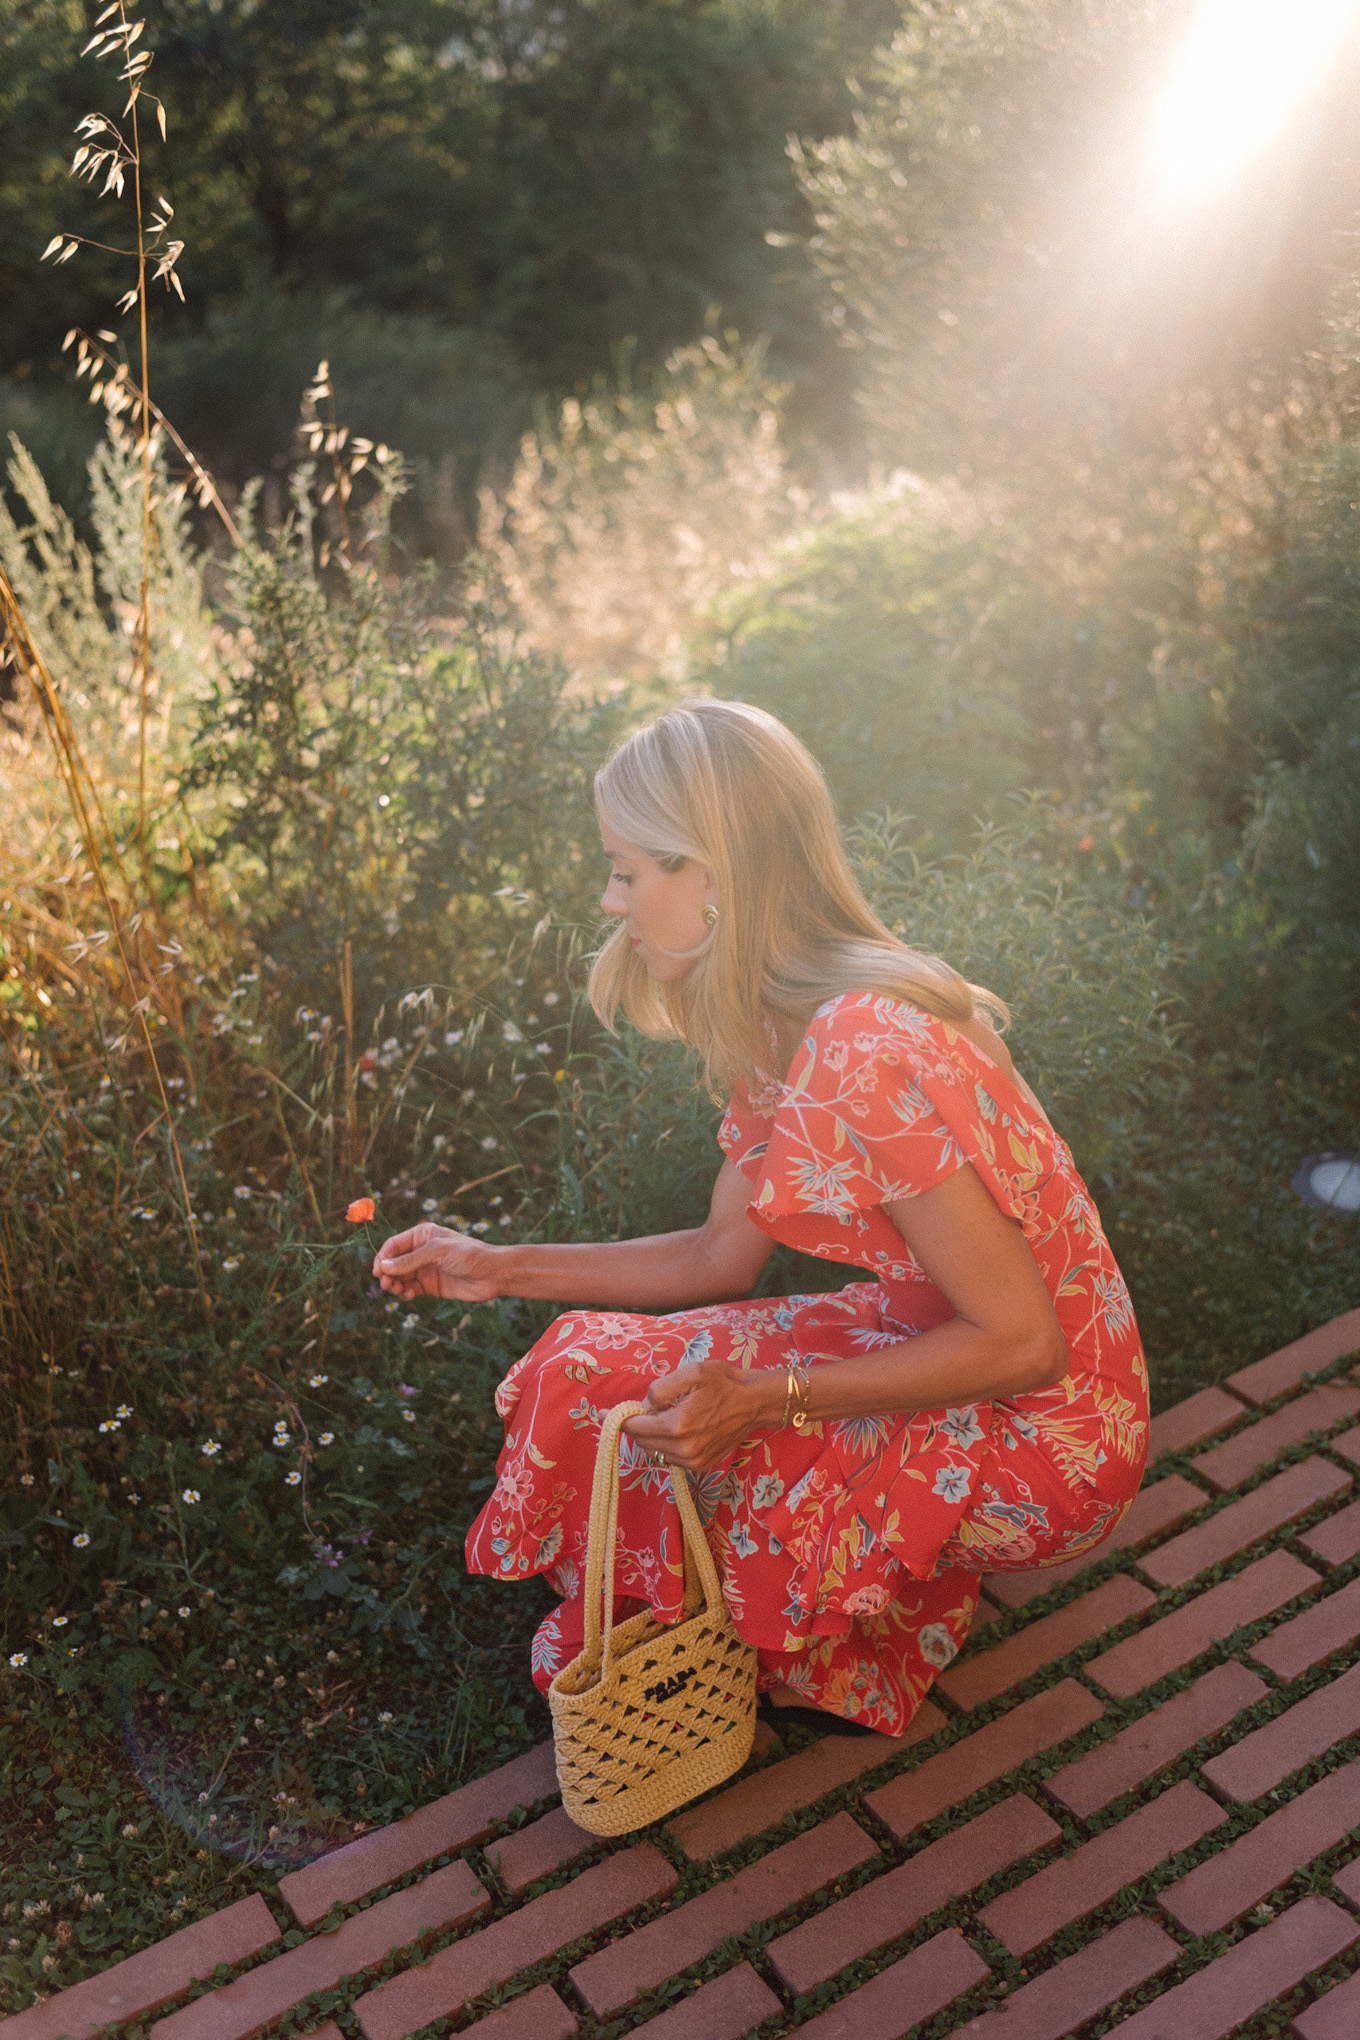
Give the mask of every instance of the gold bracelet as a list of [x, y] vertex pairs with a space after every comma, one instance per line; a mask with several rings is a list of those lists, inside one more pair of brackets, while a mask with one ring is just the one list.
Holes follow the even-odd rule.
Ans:
[[787, 1427], [790, 1417], [790, 1413], [793, 1401], [795, 1379], [793, 1369], [791, 1365], [787, 1370], [786, 1377], [786, 1391], [785, 1402], [780, 1421], [780, 1428]]
[[806, 1363], [796, 1363], [790, 1370], [790, 1379], [796, 1381], [796, 1390], [797, 1408], [792, 1418], [793, 1428], [800, 1433], [811, 1420], [809, 1406], [809, 1373]]

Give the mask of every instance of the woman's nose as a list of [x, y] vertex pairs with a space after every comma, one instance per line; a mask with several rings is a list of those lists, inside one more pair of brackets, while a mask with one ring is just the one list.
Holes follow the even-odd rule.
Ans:
[[618, 899], [612, 885], [607, 886], [601, 897], [600, 904], [602, 910], [607, 914], [620, 918], [626, 917], [628, 910], [627, 903]]

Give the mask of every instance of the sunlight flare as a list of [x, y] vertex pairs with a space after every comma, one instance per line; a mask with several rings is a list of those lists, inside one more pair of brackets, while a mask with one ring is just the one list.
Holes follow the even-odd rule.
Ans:
[[1281, 129], [1304, 94], [1320, 78], [1360, 13], [1360, 0], [1203, 0], [1161, 95], [1154, 116], [1152, 146], [1162, 188], [1167, 197], [1196, 196], [1223, 184]]

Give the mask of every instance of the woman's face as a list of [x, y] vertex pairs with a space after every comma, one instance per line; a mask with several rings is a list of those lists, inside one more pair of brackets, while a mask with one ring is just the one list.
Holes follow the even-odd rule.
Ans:
[[669, 952], [697, 950], [709, 932], [702, 913], [706, 904], [715, 904], [710, 871], [691, 860], [679, 872], [669, 872], [648, 854], [625, 842], [601, 822], [601, 836], [612, 869], [600, 903], [604, 911], [625, 922], [636, 952], [652, 979], [665, 983], [683, 979], [693, 966], [694, 958]]

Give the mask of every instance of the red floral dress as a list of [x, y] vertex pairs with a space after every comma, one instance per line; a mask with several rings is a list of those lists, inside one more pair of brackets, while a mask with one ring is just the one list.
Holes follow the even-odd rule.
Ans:
[[[496, 1406], [508, 1426], [495, 1489], [467, 1536], [469, 1569], [506, 1579], [543, 1571], [564, 1598], [535, 1636], [532, 1670], [541, 1688], [580, 1647], [587, 1510], [597, 1437], [605, 1411], [675, 1368], [711, 1359], [742, 1368], [782, 1368], [796, 1355], [815, 1367], [910, 1340], [954, 1314], [913, 1258], [883, 1204], [924, 1193], [969, 1162], [1003, 1210], [1018, 1220], [1055, 1306], [1071, 1362], [1062, 1383], [1028, 1395], [902, 1416], [848, 1418], [768, 1431], [693, 1483], [736, 1627], [759, 1651], [761, 1685], [783, 1682], [809, 1703], [898, 1735], [969, 1632], [981, 1573], [1059, 1563], [1094, 1547], [1115, 1525], [1139, 1487], [1149, 1434], [1147, 1373], [1129, 1294], [1067, 1147], [995, 1063], [954, 1029], [906, 1002], [869, 992], [839, 996], [818, 1009], [784, 1084], [733, 1096], [719, 1131], [720, 1145], [751, 1183], [750, 1218], [781, 1243], [873, 1272], [838, 1292], [705, 1307], [664, 1315], [575, 1310], [561, 1317], [501, 1382]], [[678, 1620], [684, 1595], [681, 1535], [667, 1475], [625, 1439], [616, 1571], [620, 1616], [648, 1602], [661, 1619]]]

